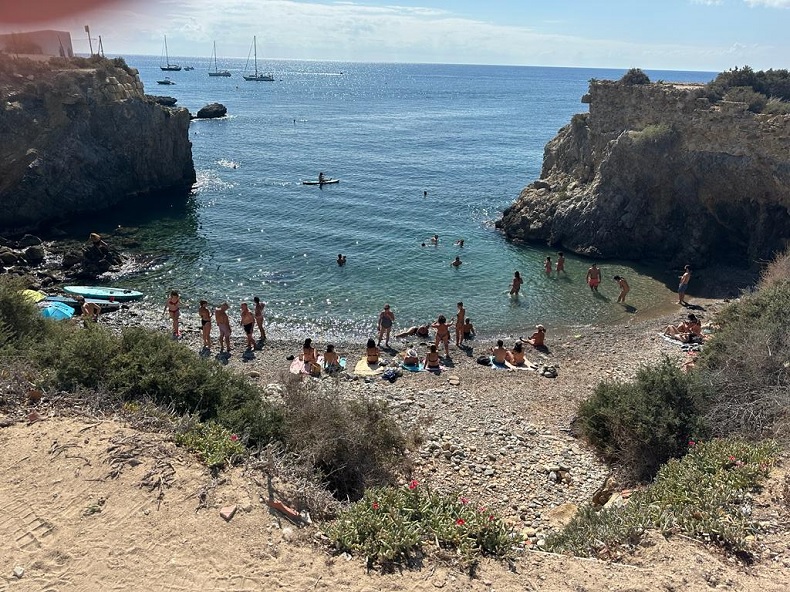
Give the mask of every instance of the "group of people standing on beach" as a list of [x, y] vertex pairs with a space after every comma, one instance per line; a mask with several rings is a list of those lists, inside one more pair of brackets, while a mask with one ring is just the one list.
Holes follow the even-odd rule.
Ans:
[[[201, 300], [198, 310], [198, 315], [201, 321], [201, 330], [203, 347], [209, 350], [212, 346], [211, 332], [212, 328], [212, 319], [216, 324], [219, 331], [219, 337], [220, 353], [231, 352], [230, 338], [232, 333], [230, 317], [228, 313], [230, 307], [228, 303], [224, 302], [213, 310], [209, 309], [207, 300]], [[256, 342], [253, 336], [256, 324], [259, 332], [260, 341], [266, 341], [266, 333], [264, 327], [264, 310], [266, 305], [257, 296], [253, 298], [254, 309], [250, 310], [249, 305], [244, 301], [240, 306], [240, 323], [245, 333], [247, 351], [256, 348]], [[172, 290], [163, 310], [168, 313], [172, 322], [172, 334], [174, 339], [180, 338], [180, 319], [181, 299], [178, 291]]]

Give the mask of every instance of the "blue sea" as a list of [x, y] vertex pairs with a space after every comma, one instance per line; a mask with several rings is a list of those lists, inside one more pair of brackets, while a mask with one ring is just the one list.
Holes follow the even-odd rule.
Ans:
[[[574, 114], [588, 110], [580, 101], [591, 79], [618, 79], [624, 71], [589, 69], [264, 60], [258, 67], [275, 75], [275, 82], [247, 82], [241, 76], [245, 60], [220, 60], [219, 67], [233, 71], [230, 78], [208, 77], [209, 58], [172, 58], [193, 71], [161, 72], [157, 57], [125, 56], [128, 64], [138, 69], [148, 93], [170, 95], [193, 113], [209, 102], [220, 102], [229, 109], [226, 119], [192, 121], [190, 131], [198, 183], [186, 207], [164, 207], [134, 221], [141, 251], [166, 255], [153, 270], [116, 281], [143, 290], [153, 302], [164, 302], [170, 289], [178, 289], [192, 308], [203, 297], [214, 305], [228, 300], [233, 310], [256, 295], [267, 303], [267, 322], [273, 335], [335, 339], [368, 337], [385, 302], [396, 313], [396, 328], [452, 316], [461, 300], [480, 334], [525, 334], [538, 322], [550, 327], [611, 323], [658, 308], [673, 296], [658, 270], [615, 261], [602, 263], [604, 281], [596, 297], [583, 281], [590, 261], [567, 254], [566, 274], [546, 276], [543, 263], [547, 255], [555, 262], [557, 248], [512, 244], [493, 225], [526, 185], [539, 177], [544, 146]], [[712, 73], [647, 71], [652, 80], [706, 82], [716, 76]], [[626, 276], [632, 288], [629, 309], [617, 304], [616, 274]], [[511, 278], [518, 269], [525, 281], [518, 299], [508, 296]], [[341, 180], [338, 185], [306, 186], [301, 181], [317, 179], [319, 172]], [[114, 224], [130, 224], [113, 216], [95, 223], [108, 232]], [[167, 87], [155, 83], [166, 75], [176, 84]], [[339, 252], [348, 258], [344, 268], [335, 264]], [[457, 255], [463, 263], [459, 268], [449, 265]], [[428, 240], [438, 233], [438, 247]]]

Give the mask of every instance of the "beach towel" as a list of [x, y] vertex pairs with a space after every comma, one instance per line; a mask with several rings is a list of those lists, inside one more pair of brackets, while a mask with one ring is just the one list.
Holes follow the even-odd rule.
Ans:
[[366, 358], [361, 358], [357, 363], [354, 370], [354, 374], [358, 376], [376, 376], [383, 373], [386, 368], [378, 365], [379, 364], [368, 364]]
[[500, 364], [494, 361], [494, 356], [490, 356], [490, 367], [491, 367], [495, 369], [503, 369], [507, 370], [508, 368], [505, 362]]
[[416, 365], [406, 365], [405, 363], [401, 363], [401, 368], [411, 372], [417, 372], [425, 370], [423, 362]]
[[[301, 374], [310, 375], [310, 365], [297, 358], [290, 364], [289, 372], [293, 374]], [[319, 356], [317, 362], [320, 367], [323, 361], [323, 356]]]

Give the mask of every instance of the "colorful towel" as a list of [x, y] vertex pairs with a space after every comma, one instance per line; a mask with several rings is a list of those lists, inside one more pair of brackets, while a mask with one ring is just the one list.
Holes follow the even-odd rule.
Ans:
[[383, 373], [386, 368], [377, 364], [368, 364], [366, 358], [361, 358], [357, 363], [354, 370], [354, 374], [358, 376], [376, 376]]

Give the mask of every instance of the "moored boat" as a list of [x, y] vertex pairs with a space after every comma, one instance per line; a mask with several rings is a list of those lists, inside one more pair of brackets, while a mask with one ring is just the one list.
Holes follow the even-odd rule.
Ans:
[[76, 286], [66, 286], [62, 289], [67, 293], [82, 296], [86, 298], [93, 298], [101, 300], [111, 300], [122, 302], [137, 300], [143, 297], [143, 293], [138, 291], [128, 289], [108, 287]]

